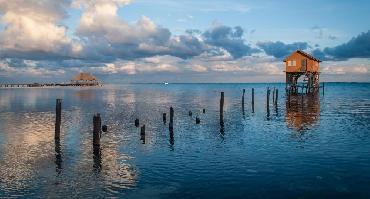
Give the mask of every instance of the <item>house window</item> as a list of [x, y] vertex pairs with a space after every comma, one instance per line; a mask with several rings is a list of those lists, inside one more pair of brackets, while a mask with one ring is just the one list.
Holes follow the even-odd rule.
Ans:
[[302, 59], [301, 65], [302, 67], [306, 67], [307, 65], [307, 60], [306, 59]]
[[294, 60], [290, 61], [288, 61], [288, 66], [296, 66], [296, 61]]

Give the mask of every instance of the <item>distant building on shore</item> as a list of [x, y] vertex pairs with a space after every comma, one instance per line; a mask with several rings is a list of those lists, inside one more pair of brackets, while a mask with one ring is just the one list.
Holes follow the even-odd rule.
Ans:
[[100, 83], [97, 78], [92, 75], [89, 73], [84, 73], [82, 72], [77, 75], [71, 80], [71, 84], [77, 85], [80, 86], [96, 86], [100, 85]]

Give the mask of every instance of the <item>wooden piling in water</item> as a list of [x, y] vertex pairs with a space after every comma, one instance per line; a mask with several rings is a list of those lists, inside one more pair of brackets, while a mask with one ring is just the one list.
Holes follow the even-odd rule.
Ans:
[[224, 102], [224, 92], [221, 92], [220, 103], [220, 121], [222, 119], [223, 121], [223, 116]]
[[245, 112], [245, 108], [244, 101], [245, 103], [244, 97], [245, 99], [245, 89], [243, 89], [242, 100], [242, 112], [244, 116]]
[[224, 103], [224, 92], [221, 92], [220, 103], [220, 132], [223, 136], [224, 132], [224, 119], [223, 115]]
[[273, 89], [273, 93], [272, 94], [273, 98], [272, 101], [274, 105], [275, 103], [275, 86]]
[[269, 104], [270, 96], [270, 88], [267, 88], [266, 102], [267, 116], [271, 115], [270, 114]]
[[139, 127], [139, 123], [140, 125], [139, 120], [139, 119], [135, 119], [135, 127]]
[[173, 123], [174, 111], [173, 107], [170, 107], [170, 118], [169, 129], [172, 130], [173, 130]]
[[102, 127], [102, 131], [105, 132], [107, 132], [108, 128], [108, 126], [107, 125], [103, 125]]
[[100, 147], [101, 130], [102, 129], [101, 126], [101, 118], [99, 113], [97, 113], [97, 114], [93, 116], [93, 147]]
[[252, 88], [252, 113], [254, 113], [254, 88]]
[[163, 123], [166, 123], [166, 113], [163, 113], [162, 119], [163, 117]]
[[205, 113], [205, 109], [203, 108], [202, 112]]
[[56, 99], [56, 111], [55, 128], [55, 139], [60, 139], [60, 134], [61, 118], [61, 113], [62, 105], [61, 103], [62, 99]]
[[196, 118], [196, 124], [200, 124], [200, 119], [197, 115]]
[[93, 155], [94, 163], [93, 167], [98, 171], [102, 170], [101, 169], [101, 165], [102, 161], [101, 154], [100, 141], [102, 129], [101, 124], [101, 118], [99, 113], [97, 113], [97, 114], [93, 116], [93, 151], [94, 157]]
[[192, 116], [192, 111], [189, 111], [188, 115], [191, 116]]

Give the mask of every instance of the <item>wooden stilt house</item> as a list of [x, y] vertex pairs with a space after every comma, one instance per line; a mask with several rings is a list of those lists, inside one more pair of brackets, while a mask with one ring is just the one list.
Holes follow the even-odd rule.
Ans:
[[[285, 66], [286, 80], [286, 85], [287, 89], [290, 89], [291, 93], [297, 93], [301, 91], [301, 93], [309, 93], [316, 92], [319, 88], [319, 76], [320, 60], [300, 50], [294, 52], [284, 60], [286, 67]], [[298, 79], [302, 76], [304, 77], [303, 82], [299, 84]]]

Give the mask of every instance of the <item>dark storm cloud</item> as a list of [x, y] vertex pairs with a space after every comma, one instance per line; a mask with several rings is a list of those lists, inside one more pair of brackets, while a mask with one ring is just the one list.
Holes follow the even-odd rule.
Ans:
[[240, 27], [238, 26], [233, 28], [226, 26], [217, 26], [203, 33], [202, 35], [206, 44], [213, 46], [222, 48], [226, 50], [235, 58], [239, 58], [245, 56], [253, 54], [251, 53], [259, 52], [259, 50], [251, 47], [245, 43], [245, 41], [243, 38], [244, 30]]
[[283, 58], [287, 56], [293, 52], [294, 51], [298, 49], [303, 50], [305, 50], [310, 47], [309, 46], [307, 42], [295, 42], [291, 44], [286, 44], [280, 41], [274, 42], [268, 41], [270, 42], [259, 42], [258, 41], [257, 46], [264, 50], [267, 55], [273, 56], [276, 58]]
[[349, 41], [346, 43], [337, 46], [332, 48], [326, 48], [322, 51], [332, 59], [338, 59], [340, 60], [352, 58], [370, 58], [370, 31], [363, 33], [353, 38]]
[[328, 60], [324, 52], [321, 50], [317, 48], [315, 49], [311, 52], [311, 53], [313, 57], [317, 58], [322, 61]]
[[154, 56], [169, 55], [185, 59], [193, 57], [199, 55], [206, 50], [206, 46], [199, 39], [193, 36], [189, 35], [181, 35], [174, 38], [170, 38], [167, 40], [159, 40], [154, 37], [147, 40], [136, 43], [116, 43], [112, 44], [108, 42], [93, 43], [93, 45], [87, 44], [88, 48], [84, 48], [86, 49], [83, 56], [87, 59], [106, 61], [113, 61], [117, 59], [132, 60], [139, 58], [151, 57]]
[[74, 56], [70, 51], [66, 45], [66, 50], [60, 50], [56, 52], [53, 52], [41, 50], [32, 50], [24, 51], [16, 49], [1, 49], [1, 44], [0, 46], [0, 59], [11, 58], [29, 60], [59, 60], [72, 59], [76, 59], [80, 58], [78, 56]]

